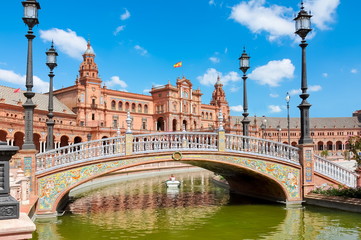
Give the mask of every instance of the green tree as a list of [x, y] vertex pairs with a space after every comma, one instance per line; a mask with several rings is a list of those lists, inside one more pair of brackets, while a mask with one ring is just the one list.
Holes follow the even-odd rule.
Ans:
[[352, 159], [356, 160], [357, 164], [359, 169], [361, 169], [361, 158], [360, 154], [361, 150], [361, 136], [359, 135], [357, 136], [350, 136], [347, 143], [347, 146], [349, 150], [349, 152], [353, 153], [353, 155]]
[[322, 150], [320, 154], [321, 156], [322, 157], [328, 158], [327, 157], [329, 154], [328, 150], [323, 150], [323, 152]]

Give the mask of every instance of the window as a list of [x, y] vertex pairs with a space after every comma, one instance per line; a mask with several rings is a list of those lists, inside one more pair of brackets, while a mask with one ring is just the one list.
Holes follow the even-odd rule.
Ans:
[[142, 111], [142, 105], [140, 104], [138, 104], [138, 113], [141, 113]]
[[120, 100], [118, 103], [118, 110], [122, 111], [123, 109], [123, 104]]
[[116, 106], [116, 102], [113, 100], [111, 103], [111, 109], [114, 110], [115, 110]]
[[134, 102], [132, 105], [132, 112], [136, 112], [136, 104]]
[[146, 105], [144, 105], [144, 113], [148, 113], [148, 106]]
[[147, 129], [147, 120], [148, 119], [144, 118], [142, 120], [142, 129], [145, 130]]
[[93, 112], [91, 119], [92, 117], [92, 120], [95, 120], [95, 114]]

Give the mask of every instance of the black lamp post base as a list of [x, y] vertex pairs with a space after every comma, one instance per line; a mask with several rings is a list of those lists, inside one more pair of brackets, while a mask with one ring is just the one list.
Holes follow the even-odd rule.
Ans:
[[9, 219], [18, 219], [19, 217], [19, 202], [11, 196], [9, 195], [7, 196], [0, 196], [0, 220]]

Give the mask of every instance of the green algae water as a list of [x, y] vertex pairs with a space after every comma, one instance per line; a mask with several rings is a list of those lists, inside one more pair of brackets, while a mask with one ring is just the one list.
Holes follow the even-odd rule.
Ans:
[[253, 199], [230, 195], [227, 189], [218, 187], [212, 182], [210, 173], [204, 172], [200, 173], [184, 173], [175, 175], [182, 183], [179, 189], [168, 190], [164, 185], [165, 176], [117, 182], [100, 188], [93, 188], [77, 194], [74, 201], [68, 206], [68, 210], [63, 216], [50, 220], [36, 220], [37, 231], [33, 234], [33, 239], [46, 240], [119, 239], [165, 239], [169, 240], [192, 239], [202, 240], [221, 239], [316, 239], [338, 239], [342, 240], [361, 239], [361, 214], [352, 213], [331, 209], [308, 206], [297, 208], [287, 208], [283, 205], [261, 202]]

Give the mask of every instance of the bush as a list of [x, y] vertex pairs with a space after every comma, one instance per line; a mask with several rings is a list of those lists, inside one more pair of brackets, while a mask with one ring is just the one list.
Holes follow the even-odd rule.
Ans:
[[344, 197], [357, 198], [361, 199], [361, 189], [360, 187], [354, 188], [350, 188], [346, 187], [338, 186], [338, 188], [332, 188], [326, 189], [320, 188], [316, 188], [316, 190], [313, 190], [312, 193], [315, 193], [330, 196], [339, 196]]

